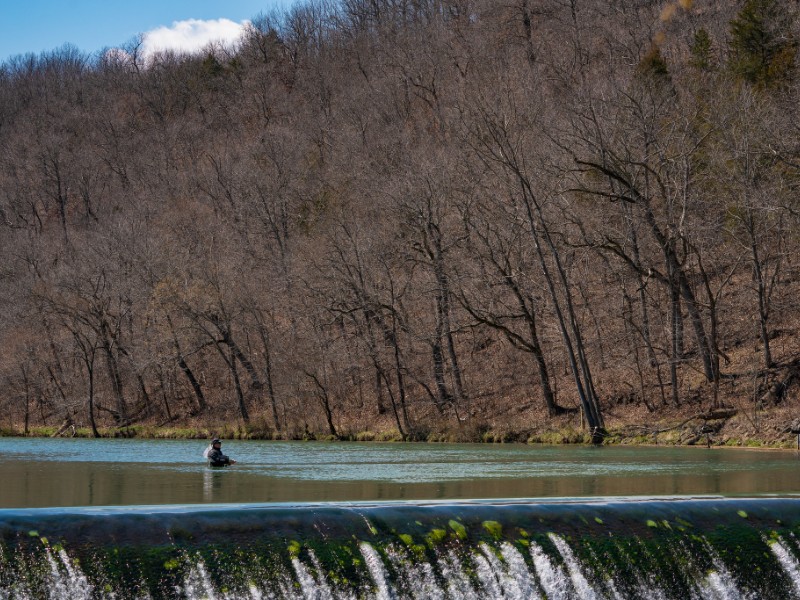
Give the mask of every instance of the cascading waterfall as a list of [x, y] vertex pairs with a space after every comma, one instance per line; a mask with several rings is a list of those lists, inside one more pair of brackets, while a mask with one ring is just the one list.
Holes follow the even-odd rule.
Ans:
[[800, 597], [800, 563], [793, 553], [790, 546], [782, 539], [779, 537], [774, 540], [765, 540], [787, 574], [793, 583], [795, 594]]
[[800, 597], [800, 499], [705, 499], [685, 500], [553, 502], [467, 502], [451, 504], [240, 505], [219, 507], [0, 510], [0, 600], [84, 600], [103, 598], [149, 600], [172, 598], [220, 600], [259, 599], [369, 600], [430, 599], [603, 599], [650, 598], [743, 599]]
[[539, 581], [545, 597], [551, 600], [567, 600], [570, 596], [570, 589], [566, 575], [560, 567], [556, 566], [538, 545], [533, 544], [531, 548], [533, 563], [535, 571], [539, 576]]
[[586, 600], [595, 600], [597, 595], [592, 587], [587, 580], [582, 571], [582, 567], [577, 560], [569, 546], [564, 539], [557, 535], [550, 533], [548, 536], [558, 550], [565, 563], [575, 591], [580, 597]]

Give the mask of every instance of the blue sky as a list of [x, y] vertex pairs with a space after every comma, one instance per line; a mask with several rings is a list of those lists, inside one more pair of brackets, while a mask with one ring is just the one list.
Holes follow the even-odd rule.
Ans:
[[239, 24], [262, 12], [269, 13], [274, 7], [291, 6], [291, 0], [0, 0], [0, 63], [14, 55], [55, 49], [68, 42], [86, 52], [93, 53], [103, 48], [120, 46], [138, 34], [171, 27], [174, 23], [193, 20], [211, 22], [208, 26], [199, 28], [197, 22], [187, 35], [202, 28], [207, 35], [222, 18]]

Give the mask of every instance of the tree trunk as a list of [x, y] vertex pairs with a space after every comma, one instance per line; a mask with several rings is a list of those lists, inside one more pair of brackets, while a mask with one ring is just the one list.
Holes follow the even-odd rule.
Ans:
[[23, 435], [27, 435], [29, 431], [30, 407], [30, 384], [27, 372], [23, 363], [20, 367], [22, 375], [25, 392], [24, 421]]
[[182, 355], [178, 355], [178, 363], [179, 367], [188, 380], [196, 398], [198, 403], [198, 412], [205, 412], [207, 405], [201, 385], [194, 375], [193, 371], [190, 368]]
[[209, 318], [210, 322], [214, 325], [221, 337], [223, 342], [229, 347], [233, 355], [244, 367], [251, 379], [251, 385], [253, 389], [262, 389], [263, 385], [252, 362], [246, 356], [233, 338], [230, 322], [227, 317], [223, 318], [216, 314], [212, 314]]
[[652, 210], [645, 199], [640, 198], [646, 221], [652, 232], [654, 237], [661, 247], [663, 252], [669, 280], [677, 282], [681, 295], [685, 301], [694, 330], [697, 344], [703, 362], [705, 378], [709, 381], [714, 381], [714, 370], [712, 362], [713, 351], [709, 343], [698, 307], [699, 306], [686, 274], [681, 266], [672, 243], [663, 233], [657, 224]]
[[114, 341], [110, 333], [107, 323], [103, 320], [100, 327], [101, 339], [102, 346], [106, 359], [106, 363], [112, 385], [112, 389], [116, 403], [118, 425], [125, 425], [129, 424], [128, 408], [124, 396], [123, 385], [119, 365], [114, 352]]
[[672, 389], [672, 404], [677, 407], [680, 403], [678, 385], [678, 365], [683, 358], [682, 335], [682, 326], [680, 300], [680, 296], [677, 281], [675, 281], [675, 275], [670, 269], [669, 274], [670, 308], [671, 340], [670, 378]]
[[137, 371], [136, 376], [143, 402], [144, 402], [144, 414], [148, 416], [148, 417], [152, 416], [152, 407], [150, 397], [142, 374]]
[[757, 287], [757, 292], [760, 336], [762, 341], [762, 349], [764, 361], [764, 365], [767, 370], [774, 365], [771, 351], [769, 334], [768, 329], [768, 318], [769, 312], [764, 273], [762, 268], [757, 246], [751, 234], [751, 243], [750, 243], [754, 277]]
[[94, 411], [94, 356], [92, 356], [91, 361], [87, 361], [88, 391], [88, 414], [93, 437], [98, 439], [100, 435], [96, 425]]
[[253, 389], [262, 389], [263, 385], [252, 362], [246, 357], [238, 345], [232, 338], [228, 330], [224, 334], [223, 340], [230, 348], [233, 355], [245, 368], [251, 379], [251, 384]]
[[544, 402], [548, 411], [548, 415], [552, 417], [559, 413], [559, 408], [556, 403], [555, 396], [554, 396], [547, 366], [538, 338], [535, 319], [528, 319], [528, 324], [532, 342], [532, 353], [536, 362], [540, 380]]
[[317, 394], [324, 412], [330, 435], [336, 438], [339, 437], [338, 433], [333, 422], [332, 410], [330, 402], [330, 398], [326, 387], [315, 374], [305, 371], [306, 375], [314, 382], [318, 390], [318, 394]]
[[530, 0], [522, 0], [521, 10], [522, 14], [522, 22], [525, 39], [525, 43], [528, 61], [532, 66], [536, 61], [536, 54], [534, 44], [533, 21], [533, 12], [530, 5]]
[[168, 422], [172, 422], [172, 416], [167, 393], [166, 388], [165, 380], [164, 379], [163, 371], [160, 367], [158, 372], [162, 395], [162, 399], [163, 401]]
[[264, 372], [265, 378], [271, 410], [275, 426], [277, 431], [281, 431], [282, 427], [280, 421], [277, 408], [277, 400], [273, 382], [271, 352], [271, 345], [269, 341], [268, 333], [265, 326], [259, 322], [259, 332], [264, 352], [265, 367]]
[[[570, 365], [586, 421], [592, 435], [593, 442], [597, 442], [605, 428], [597, 397], [591, 377], [591, 373], [580, 334], [580, 328], [575, 315], [567, 276], [561, 264], [559, 253], [550, 235], [540, 207], [527, 180], [517, 171], [528, 220], [529, 232], [532, 236], [541, 268], [547, 284], [556, 313], [560, 329], [567, 351]], [[534, 210], [538, 216], [538, 223], [542, 230], [558, 274], [567, 310], [568, 322], [565, 317], [556, 287], [541, 246], [541, 242]]]
[[432, 354], [434, 369], [434, 379], [437, 391], [437, 407], [441, 413], [445, 407], [452, 402], [452, 396], [447, 388], [445, 380], [445, 374], [444, 359], [442, 349], [441, 337], [439, 335], [439, 328], [437, 324], [437, 334], [432, 345]]
[[[406, 401], [406, 397], [405, 380], [403, 375], [404, 369], [399, 345], [399, 341], [397, 327], [397, 317], [392, 310], [392, 326], [390, 339], [393, 350], [394, 360], [400, 407], [404, 423], [407, 431], [411, 431], [411, 426], [407, 410]], [[394, 297], [391, 299], [394, 301]]]
[[[207, 405], [201, 385], [186, 362], [181, 348], [170, 315], [166, 316], [172, 335], [173, 343], [176, 353], [179, 367], [188, 380], [197, 400], [199, 412], [205, 412]], [[163, 385], [163, 376], [162, 383]]]
[[249, 414], [246, 405], [246, 403], [236, 365], [236, 355], [233, 349], [230, 347], [230, 359], [228, 363], [233, 380], [238, 402], [239, 409], [242, 419], [245, 424], [249, 423]]
[[[437, 341], [441, 355], [442, 339], [446, 345], [453, 381], [453, 398], [457, 405], [461, 404], [465, 397], [459, 363], [457, 357], [450, 319], [450, 295], [449, 282], [444, 269], [444, 254], [441, 245], [441, 236], [438, 230], [429, 223], [429, 234], [433, 241], [432, 256], [434, 271], [437, 282], [436, 304], [437, 310]], [[444, 371], [444, 360], [441, 365]]]
[[383, 369], [376, 365], [380, 378], [385, 382], [391, 404], [396, 425], [403, 441], [405, 441], [407, 437], [407, 433], [404, 429], [396, 400], [391, 385], [387, 376]]
[[[379, 350], [379, 343], [376, 339], [375, 329], [372, 323], [377, 322], [382, 332], [384, 341], [392, 337], [382, 317], [371, 309], [362, 310], [366, 330], [366, 334], [360, 333], [365, 339], [368, 353], [376, 373], [376, 385], [378, 409], [379, 414], [386, 413], [383, 404], [383, 394], [384, 386], [388, 394], [396, 424], [403, 440], [407, 438], [398, 408], [398, 402], [393, 390], [391, 382], [382, 363]], [[363, 329], [357, 325], [357, 330]]]

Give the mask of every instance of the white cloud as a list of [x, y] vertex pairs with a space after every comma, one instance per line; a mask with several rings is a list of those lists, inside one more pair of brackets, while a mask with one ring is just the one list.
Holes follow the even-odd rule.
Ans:
[[201, 50], [212, 43], [220, 42], [227, 46], [233, 45], [239, 41], [249, 21], [236, 22], [222, 18], [215, 20], [202, 20], [192, 19], [174, 22], [171, 27], [163, 26], [144, 33], [142, 48], [143, 54], [148, 57], [159, 51], [170, 50], [181, 53], [193, 53]]

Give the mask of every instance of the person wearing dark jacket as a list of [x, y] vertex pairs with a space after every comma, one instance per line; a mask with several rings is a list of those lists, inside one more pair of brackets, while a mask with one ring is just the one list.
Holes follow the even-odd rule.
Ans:
[[214, 438], [210, 446], [204, 453], [205, 458], [207, 458], [209, 466], [214, 467], [224, 467], [229, 465], [236, 464], [235, 460], [223, 454], [221, 450], [221, 442], [218, 438]]

